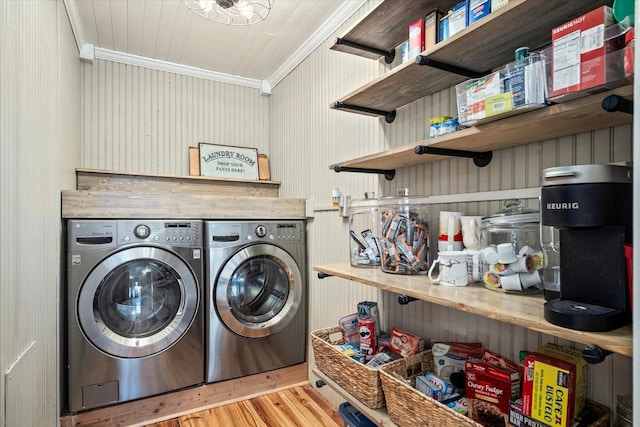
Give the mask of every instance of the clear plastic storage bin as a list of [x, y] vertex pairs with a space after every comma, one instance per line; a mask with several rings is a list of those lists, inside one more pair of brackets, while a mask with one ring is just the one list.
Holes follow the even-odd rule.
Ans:
[[380, 246], [382, 271], [389, 273], [404, 274], [425, 274], [429, 271], [430, 257], [430, 243], [429, 210], [428, 205], [419, 202], [420, 197], [414, 196], [398, 196], [379, 199], [379, 217], [381, 230]]

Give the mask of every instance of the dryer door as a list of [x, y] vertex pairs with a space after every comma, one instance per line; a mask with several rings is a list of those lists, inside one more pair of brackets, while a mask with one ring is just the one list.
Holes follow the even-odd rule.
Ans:
[[76, 306], [78, 322], [87, 339], [99, 350], [115, 357], [136, 358], [148, 356], [164, 350], [176, 343], [188, 329], [195, 318], [200, 301], [197, 280], [188, 264], [172, 252], [156, 247], [134, 247], [112, 254], [97, 265], [87, 277], [80, 289]]
[[301, 274], [296, 262], [285, 250], [271, 244], [256, 244], [242, 249], [231, 256], [221, 269], [216, 284], [215, 297], [216, 309], [223, 323], [232, 331], [241, 336], [249, 338], [262, 338], [276, 333], [285, 327], [295, 315], [302, 300], [303, 286]]

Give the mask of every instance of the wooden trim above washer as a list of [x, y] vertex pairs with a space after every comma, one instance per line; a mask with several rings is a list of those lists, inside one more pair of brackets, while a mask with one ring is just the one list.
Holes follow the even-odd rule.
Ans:
[[288, 199], [269, 197], [215, 196], [209, 195], [107, 191], [64, 190], [61, 194], [61, 216], [65, 219], [75, 218], [88, 219], [94, 218], [109, 219], [137, 218], [154, 219], [271, 219], [306, 219], [305, 199]]

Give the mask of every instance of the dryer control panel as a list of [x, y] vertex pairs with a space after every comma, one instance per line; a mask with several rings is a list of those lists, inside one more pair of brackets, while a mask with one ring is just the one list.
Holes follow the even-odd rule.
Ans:
[[261, 242], [298, 244], [303, 245], [305, 242], [305, 225], [304, 221], [298, 220], [285, 220], [281, 221], [273, 220], [266, 220], [262, 221], [243, 221], [239, 222], [219, 221], [208, 221], [205, 223], [206, 233], [206, 247], [211, 248], [215, 248], [234, 247], [240, 245]]
[[117, 243], [120, 245], [145, 242], [170, 245], [176, 247], [202, 247], [202, 221], [182, 220], [121, 220], [117, 222]]

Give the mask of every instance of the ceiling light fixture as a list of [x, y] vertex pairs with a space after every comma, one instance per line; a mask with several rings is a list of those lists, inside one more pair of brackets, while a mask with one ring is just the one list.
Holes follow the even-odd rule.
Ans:
[[198, 14], [209, 20], [229, 25], [242, 26], [252, 25], [265, 20], [273, 6], [275, 0], [182, 0], [185, 5]]

